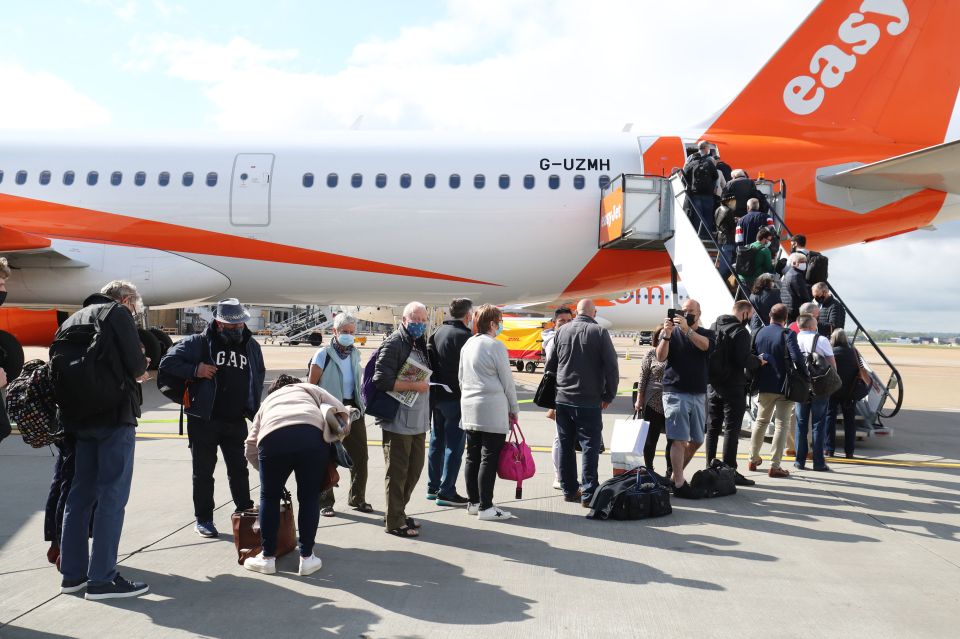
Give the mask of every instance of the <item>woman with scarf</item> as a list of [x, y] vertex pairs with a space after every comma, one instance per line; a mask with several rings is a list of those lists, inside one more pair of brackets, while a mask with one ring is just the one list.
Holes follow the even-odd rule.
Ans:
[[[348, 505], [359, 512], [372, 513], [374, 508], [365, 500], [368, 464], [368, 452], [364, 416], [365, 407], [361, 393], [362, 373], [359, 350], [354, 346], [357, 320], [346, 312], [335, 316], [333, 324], [334, 337], [330, 345], [318, 350], [311, 361], [308, 382], [318, 385], [348, 407], [355, 407], [360, 414], [351, 424], [350, 432], [343, 444], [353, 463], [350, 472], [351, 476]], [[320, 502], [320, 514], [326, 517], [333, 517], [335, 500], [333, 489], [329, 488], [322, 494]]]

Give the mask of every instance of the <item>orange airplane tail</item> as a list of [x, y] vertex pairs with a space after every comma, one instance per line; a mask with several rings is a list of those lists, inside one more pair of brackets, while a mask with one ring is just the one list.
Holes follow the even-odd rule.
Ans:
[[960, 0], [828, 0], [820, 4], [710, 127], [709, 135], [731, 133], [762, 136], [795, 137], [822, 144], [834, 142], [897, 143], [919, 147], [943, 143], [960, 86], [960, 66], [955, 59], [956, 43], [960, 27]]

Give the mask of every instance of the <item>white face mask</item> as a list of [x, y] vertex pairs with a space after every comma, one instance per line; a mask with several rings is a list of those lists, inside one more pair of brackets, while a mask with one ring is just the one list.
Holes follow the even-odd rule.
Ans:
[[800, 271], [806, 271], [807, 267], [807, 263], [801, 263], [795, 266]]

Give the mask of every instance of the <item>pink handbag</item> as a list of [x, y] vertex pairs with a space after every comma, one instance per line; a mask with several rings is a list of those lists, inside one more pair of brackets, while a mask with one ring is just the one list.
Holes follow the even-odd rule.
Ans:
[[498, 476], [503, 479], [516, 481], [516, 499], [522, 499], [522, 481], [530, 478], [535, 474], [536, 469], [531, 449], [526, 443], [518, 424], [513, 424], [500, 453], [498, 464]]

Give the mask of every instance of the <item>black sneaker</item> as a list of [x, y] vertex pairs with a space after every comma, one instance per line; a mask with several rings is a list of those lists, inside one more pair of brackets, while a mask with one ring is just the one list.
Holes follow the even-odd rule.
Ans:
[[701, 494], [693, 489], [688, 481], [686, 481], [679, 487], [674, 487], [673, 492], [674, 496], [683, 499], [701, 499]]
[[61, 593], [66, 594], [76, 593], [84, 588], [89, 580], [86, 576], [78, 580], [73, 580], [63, 579], [61, 585]]
[[148, 592], [149, 588], [146, 584], [138, 582], [129, 582], [121, 576], [118, 573], [113, 582], [102, 585], [88, 585], [85, 599], [90, 600], [98, 600], [119, 598], [134, 597], [142, 595]]
[[735, 486], [753, 486], [757, 483], [755, 481], [747, 478], [738, 472], [735, 472]]
[[449, 507], [465, 507], [469, 500], [469, 499], [458, 494], [455, 493], [451, 496], [445, 496], [438, 494], [437, 495], [435, 502], [438, 506]]

